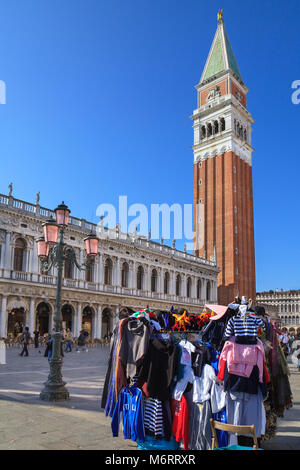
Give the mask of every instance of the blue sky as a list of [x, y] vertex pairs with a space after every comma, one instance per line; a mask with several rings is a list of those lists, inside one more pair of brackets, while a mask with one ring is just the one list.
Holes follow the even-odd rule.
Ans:
[[128, 195], [128, 204], [174, 203], [191, 204], [193, 196], [193, 136], [191, 116], [196, 106], [196, 90], [217, 26], [217, 10], [223, 7], [225, 26], [244, 80], [249, 89], [248, 108], [255, 120], [253, 127], [253, 175], [257, 290], [300, 288], [299, 211], [299, 177], [300, 171], [299, 138], [300, 106], [291, 102], [291, 83], [300, 78], [299, 1], [237, 1], [207, 2], [199, 0], [51, 0], [1, 0], [0, 5], [0, 79], [7, 84], [7, 104], [0, 106], [0, 152], [1, 158], [0, 193], [7, 194], [9, 182], [13, 181], [15, 198], [34, 202], [37, 191], [41, 192], [41, 205], [52, 208], [63, 200], [70, 206], [73, 215], [97, 222], [96, 207], [103, 202], [117, 204], [119, 195]]

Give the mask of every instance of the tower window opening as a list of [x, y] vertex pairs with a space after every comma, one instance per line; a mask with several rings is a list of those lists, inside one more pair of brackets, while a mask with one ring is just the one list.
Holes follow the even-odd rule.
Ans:
[[207, 137], [210, 137], [212, 134], [212, 126], [210, 122], [207, 126]]
[[224, 131], [225, 131], [225, 126], [226, 128], [225, 124], [225, 120], [226, 119], [222, 118], [220, 120], [220, 128], [221, 132]]
[[218, 121], [214, 121], [214, 134], [217, 134], [219, 131], [219, 125]]
[[206, 130], [205, 126], [202, 126], [201, 129], [201, 139], [204, 139], [206, 136]]

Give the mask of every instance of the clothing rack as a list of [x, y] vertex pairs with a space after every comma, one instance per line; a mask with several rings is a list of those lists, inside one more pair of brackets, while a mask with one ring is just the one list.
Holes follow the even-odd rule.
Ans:
[[167, 334], [165, 333], [179, 334], [183, 333], [188, 334], [198, 334], [202, 332], [199, 330], [175, 330], [177, 331], [171, 330], [162, 329], [160, 330], [155, 330], [156, 333], [160, 333]]

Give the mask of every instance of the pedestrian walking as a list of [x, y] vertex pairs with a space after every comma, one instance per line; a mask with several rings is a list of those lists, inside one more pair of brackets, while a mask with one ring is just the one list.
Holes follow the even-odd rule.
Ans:
[[291, 354], [292, 350], [292, 345], [294, 340], [294, 336], [292, 332], [289, 336], [288, 342], [288, 346], [289, 354]]
[[27, 328], [26, 326], [24, 332], [22, 335], [21, 340], [23, 343], [23, 348], [21, 354], [20, 352], [20, 356], [24, 356], [22, 355], [24, 354], [26, 358], [29, 354], [28, 351], [28, 345], [30, 341], [31, 337], [28, 326]]
[[33, 332], [34, 336], [34, 343], [36, 350], [39, 346], [39, 332], [40, 331], [36, 330]]
[[65, 352], [72, 352], [72, 342], [73, 336], [71, 331], [68, 327], [67, 329], [65, 338], [66, 340], [66, 345]]
[[44, 356], [45, 357], [47, 357], [49, 362], [52, 356], [52, 342], [53, 340], [51, 335], [49, 335], [47, 342], [45, 351]]
[[65, 332], [63, 328], [61, 330], [61, 356], [64, 357], [63, 345], [65, 340]]
[[79, 352], [81, 351], [81, 349], [86, 351], [87, 353], [88, 351], [87, 347], [86, 345], [89, 334], [86, 330], [81, 330], [80, 334], [78, 338], [78, 345], [76, 351]]
[[[45, 357], [47, 357], [49, 362], [50, 362], [52, 356], [53, 342], [53, 334], [55, 333], [55, 329], [53, 327], [51, 335], [50, 334], [47, 342], [44, 356]], [[64, 357], [63, 348], [63, 339], [64, 337], [62, 333], [61, 334], [61, 356]]]

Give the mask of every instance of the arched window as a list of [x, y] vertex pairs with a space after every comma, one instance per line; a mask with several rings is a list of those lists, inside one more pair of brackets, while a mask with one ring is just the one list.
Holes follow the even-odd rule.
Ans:
[[85, 280], [88, 282], [93, 282], [93, 265], [88, 265], [90, 266], [86, 269], [85, 274]]
[[82, 320], [81, 329], [88, 331], [90, 338], [94, 337], [93, 336], [93, 330], [95, 314], [93, 307], [87, 306], [83, 309], [82, 314]]
[[179, 296], [181, 295], [181, 278], [179, 274], [176, 277], [176, 295]]
[[24, 271], [24, 267], [25, 255], [26, 245], [25, 241], [21, 238], [18, 238], [15, 243], [14, 256], [14, 270], [17, 271]]
[[201, 299], [201, 281], [202, 280], [198, 279], [197, 284], [197, 294], [196, 292], [197, 299]]
[[247, 142], [247, 132], [245, 128], [244, 133], [244, 141]]
[[65, 261], [64, 266], [64, 277], [67, 279], [73, 279], [73, 263], [71, 259], [67, 258]]
[[137, 289], [139, 290], [143, 290], [144, 276], [144, 271], [142, 266], [139, 266], [137, 272]]
[[212, 125], [210, 122], [207, 126], [207, 137], [210, 137], [212, 134]]
[[[223, 131], [225, 131], [225, 120], [226, 119], [222, 118], [220, 120], [220, 129], [221, 133]], [[236, 126], [236, 122], [235, 120], [235, 124]]]
[[170, 279], [169, 272], [165, 272], [164, 279], [164, 294], [168, 294], [169, 292], [169, 281]]
[[107, 258], [105, 262], [104, 271], [104, 281], [105, 285], [112, 285], [112, 272], [113, 266], [112, 262], [110, 258]]
[[191, 295], [191, 279], [189, 276], [187, 279], [186, 294], [186, 296], [189, 298]]
[[208, 301], [211, 300], [211, 286], [210, 281], [207, 281], [206, 294], [206, 298]]
[[71, 304], [64, 304], [61, 310], [62, 318], [62, 324], [63, 328], [70, 328], [71, 331], [73, 326], [74, 310]]
[[122, 266], [122, 267], [121, 277], [122, 287], [128, 287], [129, 269], [128, 263], [126, 262], [124, 262]]
[[217, 134], [219, 131], [219, 124], [217, 120], [215, 120], [214, 123], [214, 134]]
[[151, 292], [156, 292], [157, 290], [157, 273], [156, 269], [153, 269], [151, 275]]
[[201, 139], [204, 139], [206, 136], [206, 128], [207, 127], [203, 126], [201, 128]]

